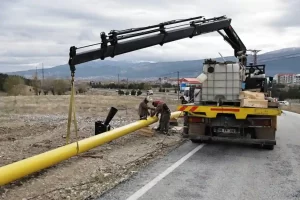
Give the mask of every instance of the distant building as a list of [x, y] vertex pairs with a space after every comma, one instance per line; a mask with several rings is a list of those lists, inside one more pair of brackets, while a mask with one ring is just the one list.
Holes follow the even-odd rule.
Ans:
[[296, 80], [296, 84], [300, 84], [300, 74], [296, 74], [295, 78]]
[[[177, 85], [178, 83], [178, 79], [176, 78], [170, 78], [169, 80], [168, 78], [168, 83], [170, 83], [172, 85]], [[179, 83], [180, 83], [180, 82], [179, 81]]]
[[181, 78], [180, 81], [180, 90], [182, 91], [187, 87], [194, 86], [198, 87], [196, 86], [201, 86], [201, 84], [199, 80], [195, 78]]
[[283, 84], [300, 84], [300, 74], [288, 73], [285, 73], [281, 74], [276, 74], [274, 77], [274, 81], [275, 79], [276, 83]]
[[180, 81], [180, 83], [186, 83], [188, 85], [201, 85], [201, 84], [197, 78], [181, 78]]

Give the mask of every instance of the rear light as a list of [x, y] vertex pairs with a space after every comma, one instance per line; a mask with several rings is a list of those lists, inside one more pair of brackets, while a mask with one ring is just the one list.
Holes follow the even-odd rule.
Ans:
[[192, 123], [200, 123], [204, 122], [204, 118], [198, 117], [189, 117], [189, 122]]

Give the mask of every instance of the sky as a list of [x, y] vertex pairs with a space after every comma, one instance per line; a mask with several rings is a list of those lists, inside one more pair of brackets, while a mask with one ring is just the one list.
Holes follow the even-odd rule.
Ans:
[[[201, 16], [209, 18], [225, 15], [233, 20], [231, 24], [248, 49], [260, 49], [262, 53], [283, 48], [300, 47], [300, 18], [296, 16], [300, 11], [300, 0], [294, 0], [216, 0], [212, 1], [194, 0], [187, 1], [177, 0], [153, 0], [149, 1], [133, 0], [50, 0], [0, 0], [0, 72], [7, 72], [24, 70], [44, 67], [46, 68], [68, 63], [69, 50], [70, 46], [82, 46], [100, 42], [100, 35], [103, 31], [107, 33], [111, 30], [118, 30], [151, 25], [170, 20]], [[191, 39], [185, 39], [160, 46], [155, 46], [118, 56], [112, 60], [145, 61], [167, 61], [200, 59], [220, 56], [219, 52], [224, 56], [233, 56], [233, 50], [216, 31], [195, 37]]]

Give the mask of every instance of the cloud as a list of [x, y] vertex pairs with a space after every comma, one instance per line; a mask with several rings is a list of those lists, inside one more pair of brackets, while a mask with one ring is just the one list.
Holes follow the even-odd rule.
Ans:
[[[246, 0], [242, 1], [230, 0], [216, 0], [209, 3], [196, 0], [191, 0], [187, 3], [181, 0], [154, 0], [150, 1], [130, 0], [125, 1], [117, 0], [102, 1], [94, 0], [55, 0], [51, 1], [43, 0], [38, 1], [32, 0], [12, 0], [8, 1], [0, 1], [1, 10], [0, 15], [0, 41], [1, 45], [0, 52], [0, 71], [3, 72], [30, 69], [37, 63], [44, 63], [45, 67], [49, 67], [68, 63], [69, 46], [82, 46], [100, 42], [100, 33], [104, 31], [117, 30], [150, 25], [166, 21], [203, 15], [207, 18], [225, 15], [232, 18], [232, 25], [247, 47], [261, 49], [265, 52], [286, 47], [300, 46], [300, 22], [298, 16], [300, 5], [298, 0], [285, 1], [281, 0]], [[215, 32], [189, 39], [185, 39], [160, 46], [156, 46], [115, 57], [114, 60], [129, 60], [136, 61], [141, 60], [164, 61], [177, 60], [198, 59], [218, 56], [218, 52], [225, 56], [233, 55], [233, 49]]]
[[271, 21], [270, 25], [280, 30], [283, 30], [287, 28], [299, 28], [300, 26], [300, 20], [299, 16], [300, 10], [300, 1], [298, 0], [288, 0], [290, 1], [286, 1], [286, 2], [282, 7], [281, 15], [277, 16], [276, 15], [276, 20], [272, 21]]

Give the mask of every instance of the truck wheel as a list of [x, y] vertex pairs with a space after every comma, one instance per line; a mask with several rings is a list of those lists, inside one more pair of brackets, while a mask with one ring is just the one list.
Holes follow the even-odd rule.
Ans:
[[202, 140], [198, 139], [190, 139], [192, 143], [202, 143]]
[[273, 150], [274, 149], [274, 145], [264, 145], [263, 148], [269, 150]]

